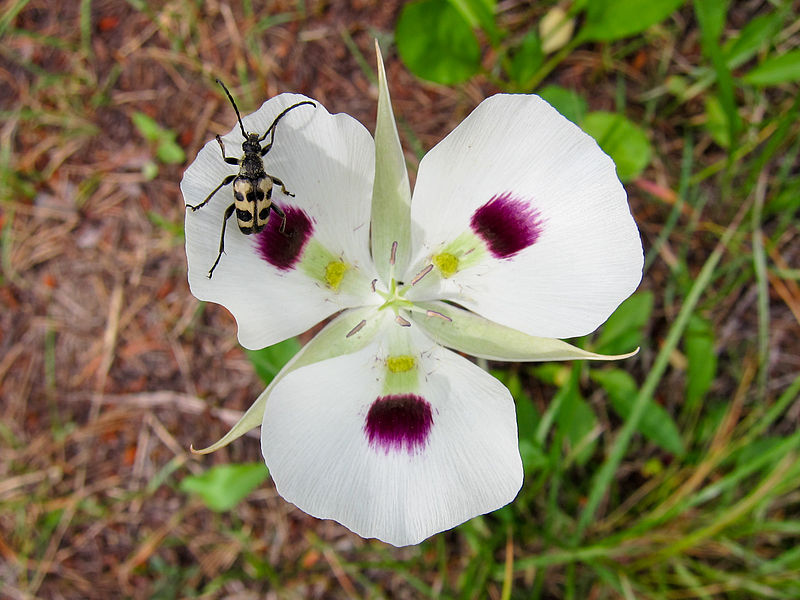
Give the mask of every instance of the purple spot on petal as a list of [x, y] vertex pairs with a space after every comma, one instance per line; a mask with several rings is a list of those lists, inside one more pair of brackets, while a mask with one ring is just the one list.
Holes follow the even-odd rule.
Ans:
[[491, 253], [497, 258], [509, 258], [536, 242], [543, 229], [543, 221], [538, 210], [532, 207], [529, 201], [516, 198], [509, 192], [494, 196], [485, 204], [475, 211], [470, 222], [473, 231], [485, 241]]
[[257, 248], [261, 257], [269, 263], [279, 269], [284, 271], [293, 268], [302, 255], [305, 246], [312, 234], [314, 228], [312, 219], [300, 208], [284, 205], [283, 210], [286, 216], [286, 224], [284, 232], [279, 231], [282, 220], [274, 211], [264, 229], [257, 236]]
[[377, 398], [370, 407], [366, 419], [364, 430], [372, 447], [383, 449], [385, 453], [404, 450], [411, 454], [421, 449], [426, 443], [433, 421], [431, 406], [424, 398], [411, 394], [406, 395], [390, 395]]

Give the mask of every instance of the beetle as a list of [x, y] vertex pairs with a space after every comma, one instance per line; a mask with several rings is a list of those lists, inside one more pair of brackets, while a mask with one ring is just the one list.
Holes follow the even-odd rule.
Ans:
[[[268, 222], [271, 210], [281, 218], [280, 233], [285, 235], [286, 217], [282, 209], [271, 201], [273, 185], [279, 185], [285, 195], [295, 197], [286, 188], [281, 180], [267, 173], [264, 168], [264, 158], [273, 147], [276, 125], [290, 111], [303, 105], [317, 106], [314, 102], [308, 100], [297, 103], [283, 110], [275, 119], [263, 135], [245, 131], [238, 108], [231, 94], [221, 80], [217, 79], [228, 97], [236, 113], [238, 122], [244, 138], [242, 145], [243, 154], [241, 158], [228, 157], [221, 137], [217, 135], [216, 140], [220, 146], [224, 163], [240, 166], [239, 173], [227, 176], [199, 205], [187, 205], [192, 211], [196, 211], [206, 205], [221, 188], [233, 183], [234, 202], [224, 212], [218, 255], [208, 274], [210, 279], [224, 252], [224, 241], [227, 222], [235, 211], [239, 229], [243, 234], [248, 235], [261, 232]], [[269, 134], [269, 144], [261, 145]]]

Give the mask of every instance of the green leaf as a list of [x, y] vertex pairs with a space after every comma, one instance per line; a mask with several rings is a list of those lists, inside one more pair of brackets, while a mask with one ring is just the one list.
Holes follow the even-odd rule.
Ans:
[[705, 127], [712, 138], [721, 148], [729, 148], [731, 144], [730, 132], [728, 120], [718, 97], [712, 94], [707, 94], [705, 101], [705, 108], [706, 118]]
[[713, 328], [709, 321], [694, 314], [690, 320], [684, 338], [684, 350], [688, 361], [687, 374], [686, 405], [693, 406], [704, 400], [707, 393], [716, 375], [717, 361]]
[[156, 153], [157, 158], [166, 164], [182, 164], [186, 158], [184, 150], [177, 143], [174, 138], [174, 133], [170, 138], [162, 140], [158, 145]]
[[763, 47], [767, 45], [780, 28], [781, 22], [781, 15], [777, 13], [766, 14], [754, 18], [745, 25], [736, 37], [729, 40], [723, 47], [723, 55], [729, 68], [736, 68], [751, 58]]
[[165, 130], [153, 119], [144, 113], [140, 112], [135, 112], [132, 116], [132, 121], [139, 132], [148, 142], [158, 142], [164, 135]]
[[185, 152], [176, 142], [176, 133], [161, 127], [156, 121], [144, 113], [138, 111], [132, 115], [132, 120], [135, 126], [140, 133], [148, 142], [156, 144], [156, 156], [162, 162], [168, 164], [182, 164], [185, 160]]
[[588, 2], [585, 26], [579, 35], [585, 40], [608, 41], [620, 39], [642, 32], [651, 26], [665, 19], [684, 3], [684, 0], [592, 0]]
[[526, 83], [532, 79], [545, 59], [538, 34], [534, 31], [530, 31], [523, 39], [519, 47], [513, 50], [508, 66], [508, 74], [511, 80], [519, 85], [524, 87]]
[[644, 327], [650, 320], [653, 308], [654, 297], [652, 292], [645, 291], [634, 294], [622, 303], [603, 325], [595, 345], [599, 352], [615, 352], [622, 348], [631, 350], [641, 345], [644, 335]]
[[644, 131], [621, 114], [600, 111], [588, 113], [581, 125], [587, 133], [595, 138], [602, 149], [614, 160], [619, 178], [623, 181], [629, 181], [637, 177], [649, 165], [652, 155], [652, 147]]
[[480, 66], [480, 47], [471, 26], [451, 3], [446, 0], [420, 0], [404, 5], [396, 25], [395, 36], [398, 52], [402, 60], [413, 73], [424, 79], [443, 84], [453, 84], [465, 81], [477, 73]]
[[556, 423], [569, 441], [572, 449], [581, 448], [576, 456], [576, 462], [581, 465], [588, 461], [594, 451], [596, 440], [586, 444], [586, 439], [593, 431], [597, 423], [596, 416], [591, 407], [580, 395], [578, 382], [580, 370], [580, 366], [574, 365], [569, 381], [560, 388], [553, 400], [554, 403], [560, 402], [559, 410], [555, 416]]
[[[637, 427], [638, 431], [662, 448], [678, 456], [683, 456], [685, 449], [678, 428], [671, 416], [662, 406], [652, 401], [648, 401], [645, 411]], [[600, 385], [607, 392], [612, 408], [622, 418], [626, 420], [631, 413], [635, 399], [638, 393], [638, 387], [634, 379], [626, 372], [618, 369], [606, 370], [593, 369], [590, 373], [590, 377]]]
[[794, 82], [800, 80], [800, 49], [796, 49], [779, 55], [773, 55], [767, 58], [759, 65], [742, 77], [743, 81], [749, 84], [757, 86], [766, 86], [775, 85], [783, 83]]
[[247, 356], [254, 367], [256, 372], [265, 384], [269, 384], [280, 369], [294, 357], [301, 348], [301, 345], [296, 338], [289, 338], [289, 339], [269, 347], [258, 350], [246, 350]]
[[459, 11], [467, 22], [474, 28], [480, 27], [487, 35], [494, 46], [499, 40], [501, 35], [497, 28], [494, 15], [496, 6], [496, 0], [450, 0], [451, 4]]
[[183, 478], [179, 485], [179, 489], [186, 493], [194, 493], [199, 495], [209, 509], [220, 512], [232, 509], [254, 489], [263, 483], [268, 478], [268, 471], [264, 463], [253, 463], [251, 464], [231, 464], [214, 466], [201, 475], [190, 475]]
[[574, 123], [579, 124], [583, 121], [587, 110], [587, 101], [575, 91], [556, 85], [549, 85], [538, 92], [540, 96], [553, 106], [565, 117]]

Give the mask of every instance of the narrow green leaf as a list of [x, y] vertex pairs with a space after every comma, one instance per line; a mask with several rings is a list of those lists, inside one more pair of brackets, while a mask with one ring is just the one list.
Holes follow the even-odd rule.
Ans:
[[555, 108], [565, 117], [576, 124], [580, 124], [585, 117], [588, 105], [585, 99], [575, 91], [556, 85], [549, 85], [539, 91], [538, 94]]
[[769, 44], [772, 38], [780, 28], [781, 22], [781, 16], [778, 12], [756, 17], [747, 23], [741, 30], [737, 36], [729, 40], [723, 47], [722, 52], [729, 68], [734, 69], [753, 57], [762, 48]]
[[643, 331], [645, 326], [650, 320], [653, 308], [654, 296], [651, 291], [642, 291], [634, 294], [624, 301], [607, 320], [602, 327], [594, 345], [598, 352], [605, 353], [612, 353], [621, 348], [629, 348], [641, 346], [644, 335]]
[[652, 155], [652, 147], [644, 131], [621, 114], [600, 111], [589, 113], [580, 126], [590, 135], [595, 138], [602, 149], [614, 160], [619, 178], [624, 182], [636, 178], [650, 163]]
[[183, 478], [179, 485], [179, 489], [186, 493], [194, 493], [199, 495], [209, 509], [220, 512], [232, 509], [254, 489], [263, 483], [268, 478], [268, 470], [262, 462], [251, 464], [231, 464], [214, 466], [201, 475], [189, 475]]
[[[578, 366], [574, 366], [569, 380], [557, 393], [553, 403], [560, 402], [559, 411], [555, 414], [555, 419], [560, 431], [567, 437], [573, 450], [586, 443], [586, 439], [594, 429], [597, 424], [597, 419], [591, 407], [581, 396], [578, 383], [580, 370]], [[592, 455], [596, 443], [593, 441], [581, 449], [576, 456], [576, 462], [582, 466]]]
[[715, 142], [722, 148], [729, 148], [731, 144], [730, 131], [727, 118], [719, 98], [713, 94], [708, 94], [705, 99], [705, 111], [706, 117], [705, 128]]
[[665, 19], [684, 3], [684, 0], [591, 0], [587, 5], [586, 21], [583, 29], [579, 35], [583, 40], [612, 41], [636, 34]]
[[733, 78], [722, 52], [719, 41], [724, 25], [727, 12], [727, 0], [694, 0], [694, 8], [701, 32], [701, 43], [704, 55], [710, 59], [717, 78], [718, 95], [721, 107], [726, 117], [727, 121], [731, 146], [735, 144], [738, 133], [741, 128], [741, 120], [739, 116], [734, 91]]
[[275, 376], [289, 361], [295, 355], [300, 351], [301, 345], [296, 338], [289, 338], [289, 339], [269, 347], [258, 350], [246, 350], [247, 355], [256, 372], [262, 381], [266, 384], [270, 383]]
[[[678, 456], [683, 456], [685, 449], [678, 428], [671, 416], [661, 405], [649, 400], [637, 428], [639, 432], [662, 448]], [[638, 387], [634, 379], [626, 372], [618, 369], [606, 370], [592, 369], [589, 376], [600, 385], [607, 393], [612, 407], [621, 418], [626, 419], [630, 416], [638, 391]]]
[[768, 86], [791, 82], [800, 81], [800, 49], [796, 49], [785, 53], [786, 54], [773, 55], [769, 57], [756, 67], [743, 76], [742, 80], [749, 84], [757, 86]]
[[712, 280], [724, 251], [739, 228], [742, 219], [750, 203], [746, 202], [740, 209], [733, 221], [725, 231], [717, 245], [699, 272], [677, 316], [673, 322], [650, 370], [636, 397], [629, 417], [614, 440], [612, 447], [600, 469], [596, 473], [585, 507], [581, 513], [575, 533], [570, 541], [577, 546], [584, 534], [589, 524], [595, 517], [601, 501], [611, 485], [615, 475], [648, 404], [667, 368], [672, 353], [677, 346], [702, 295]]
[[472, 28], [459, 11], [447, 0], [420, 0], [403, 5], [395, 30], [395, 38], [399, 55], [403, 61], [412, 72], [421, 78], [438, 83], [449, 85], [465, 81], [474, 75], [479, 70], [481, 54], [479, 45]]
[[710, 322], [694, 314], [689, 322], [684, 339], [684, 350], [688, 361], [687, 372], [686, 405], [694, 406], [703, 401], [716, 375], [717, 365], [717, 360], [713, 330]]

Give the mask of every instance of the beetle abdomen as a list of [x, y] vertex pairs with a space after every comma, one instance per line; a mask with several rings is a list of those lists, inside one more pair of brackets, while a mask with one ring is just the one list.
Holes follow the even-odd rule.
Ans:
[[260, 177], [256, 179], [240, 176], [235, 179], [233, 183], [234, 200], [238, 225], [241, 232], [246, 235], [261, 232], [268, 222], [271, 204], [272, 182], [268, 177]]

